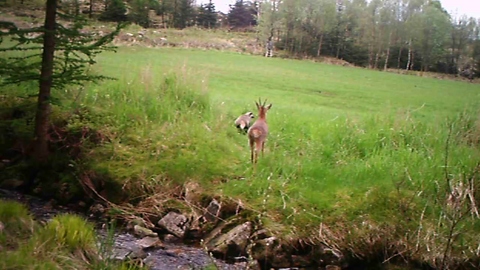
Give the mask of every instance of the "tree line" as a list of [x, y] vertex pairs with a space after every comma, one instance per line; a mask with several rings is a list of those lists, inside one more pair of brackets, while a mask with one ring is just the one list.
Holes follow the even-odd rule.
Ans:
[[[157, 26], [183, 29], [184, 27], [196, 26], [212, 29], [225, 24], [220, 24], [220, 16], [225, 14], [218, 13], [212, 0], [204, 4], [197, 5], [194, 0], [59, 0], [60, 9], [71, 14], [88, 13], [90, 17], [96, 17], [101, 20], [118, 22], [125, 21], [130, 21], [145, 27], [152, 27]], [[256, 24], [256, 19], [259, 1], [247, 1], [239, 0], [232, 5], [228, 14], [225, 19], [226, 24], [234, 28], [241, 28], [250, 27]], [[154, 25], [152, 12], [161, 18], [159, 25]]]
[[377, 69], [397, 68], [409, 70], [430, 71], [454, 74], [465, 72], [472, 74], [480, 69], [480, 20], [446, 12], [438, 0], [267, 0], [261, 3], [258, 19], [258, 29], [263, 40], [274, 39], [278, 48], [299, 56], [330, 56], [345, 60], [356, 65]]
[[[60, 8], [73, 14], [86, 13], [101, 20], [118, 22], [131, 21], [145, 27], [160, 27], [183, 28], [193, 26], [212, 28], [226, 25], [232, 29], [248, 29], [257, 33], [257, 38], [261, 45], [265, 45], [270, 40], [274, 41], [275, 47], [297, 57], [313, 57], [326, 56], [335, 57], [357, 65], [374, 69], [384, 69], [393, 68], [400, 69], [480, 76], [480, 20], [459, 14], [449, 14], [438, 0], [258, 0], [252, 1], [236, 0], [225, 17], [215, 9], [215, 5], [211, 0], [205, 4], [198, 5], [192, 0], [59, 0]], [[154, 25], [152, 18], [154, 14], [160, 19], [159, 25]]]

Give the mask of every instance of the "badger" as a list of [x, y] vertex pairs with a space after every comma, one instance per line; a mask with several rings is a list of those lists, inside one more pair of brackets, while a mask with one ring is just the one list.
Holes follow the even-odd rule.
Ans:
[[246, 132], [250, 126], [250, 120], [254, 118], [254, 114], [252, 112], [248, 112], [238, 117], [235, 121], [235, 126], [240, 130], [242, 130]]

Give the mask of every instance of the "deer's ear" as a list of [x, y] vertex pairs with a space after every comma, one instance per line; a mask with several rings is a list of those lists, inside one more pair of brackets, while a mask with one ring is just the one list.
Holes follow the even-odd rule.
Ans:
[[267, 109], [268, 111], [272, 106], [272, 104], [270, 104], [266, 107]]
[[256, 101], [255, 103], [258, 110], [260, 107], [260, 106]]

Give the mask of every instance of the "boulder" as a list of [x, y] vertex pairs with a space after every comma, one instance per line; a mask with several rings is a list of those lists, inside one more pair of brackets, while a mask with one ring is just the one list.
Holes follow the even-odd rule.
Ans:
[[204, 216], [205, 218], [208, 222], [212, 222], [216, 221], [220, 212], [221, 206], [221, 202], [220, 204], [217, 200], [213, 199], [210, 203], [206, 209], [206, 212]]
[[211, 241], [215, 238], [216, 238], [220, 235], [222, 231], [229, 223], [225, 222], [222, 222], [217, 226], [204, 237], [204, 242], [207, 243]]
[[157, 237], [158, 235], [158, 234], [149, 229], [142, 227], [139, 225], [135, 225], [133, 229], [134, 229], [134, 233], [136, 236], [143, 237], [149, 236], [153, 237]]
[[250, 236], [252, 231], [252, 222], [247, 222], [237, 226], [229, 231], [225, 234], [222, 234], [206, 243], [207, 250], [211, 252], [218, 255], [236, 256], [240, 254], [244, 254]]
[[187, 219], [184, 215], [174, 212], [170, 212], [162, 218], [158, 223], [158, 225], [166, 230], [170, 233], [180, 238], [184, 237], [187, 224]]

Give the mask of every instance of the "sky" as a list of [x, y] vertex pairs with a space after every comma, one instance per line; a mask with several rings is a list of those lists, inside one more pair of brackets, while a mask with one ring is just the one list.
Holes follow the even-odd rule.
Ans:
[[[451, 14], [457, 13], [458, 16], [464, 15], [464, 14], [470, 17], [480, 18], [480, 0], [440, 0], [444, 8]], [[234, 3], [236, 0], [213, 0], [217, 10], [221, 11], [228, 14], [229, 9], [229, 5]], [[203, 3], [207, 3], [209, 0], [197, 0], [197, 4]]]

